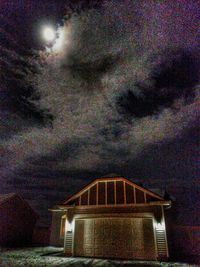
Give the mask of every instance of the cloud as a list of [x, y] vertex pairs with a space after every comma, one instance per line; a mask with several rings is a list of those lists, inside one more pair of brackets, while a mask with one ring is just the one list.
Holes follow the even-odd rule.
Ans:
[[[53, 118], [51, 127], [33, 125], [21, 130], [3, 144], [4, 159], [9, 163], [5, 170], [21, 167], [28, 161], [46, 156], [47, 162], [49, 157], [55, 159], [57, 168], [69, 170], [91, 170], [107, 164], [124, 164], [137, 156], [146, 146], [165, 142], [178, 136], [184, 131], [196, 124], [198, 116], [197, 100], [199, 77], [195, 60], [199, 55], [196, 51], [196, 34], [197, 28], [195, 23], [197, 16], [195, 5], [190, 7], [192, 13], [186, 14], [187, 4], [180, 6], [177, 1], [173, 4], [150, 1], [147, 5], [145, 1], [136, 2], [130, 1], [124, 1], [118, 5], [111, 1], [107, 1], [102, 9], [83, 12], [79, 15], [73, 16], [60, 31], [60, 36], [56, 43], [63, 42], [62, 49], [54, 49], [40, 53], [44, 61], [38, 73], [30, 73], [26, 80], [30, 81], [39, 96], [36, 100], [29, 98], [30, 103], [39, 111], [46, 110]], [[181, 66], [188, 62], [187, 68], [182, 69], [184, 75], [180, 76], [181, 82], [173, 76], [177, 69], [176, 65]], [[58, 150], [68, 145], [69, 149], [56, 161]], [[71, 147], [75, 143], [79, 143], [81, 147]], [[187, 31], [183, 31], [183, 26], [187, 23]], [[185, 61], [187, 53], [190, 61]]]

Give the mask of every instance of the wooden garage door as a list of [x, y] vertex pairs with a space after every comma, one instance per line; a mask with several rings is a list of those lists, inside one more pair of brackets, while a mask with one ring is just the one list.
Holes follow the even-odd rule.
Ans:
[[156, 259], [156, 255], [154, 239], [153, 227], [152, 218], [96, 218], [94, 219], [75, 219], [75, 225], [74, 252], [75, 256], [81, 256], [109, 258], [139, 259], [148, 259], [146, 260]]

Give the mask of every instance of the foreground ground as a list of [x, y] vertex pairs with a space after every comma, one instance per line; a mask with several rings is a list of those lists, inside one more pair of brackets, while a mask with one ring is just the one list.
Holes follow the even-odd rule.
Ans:
[[35, 248], [13, 249], [0, 249], [0, 267], [50, 267], [57, 266], [61, 267], [68, 266], [75, 266], [79, 267], [84, 266], [127, 266], [143, 266], [147, 267], [160, 266], [165, 267], [174, 266], [181, 267], [192, 266], [196, 266], [182, 263], [174, 263], [170, 262], [166, 263], [162, 262], [154, 262], [130, 261], [108, 260], [99, 259], [79, 258], [65, 257], [62, 253], [62, 249], [53, 247], [37, 247]]

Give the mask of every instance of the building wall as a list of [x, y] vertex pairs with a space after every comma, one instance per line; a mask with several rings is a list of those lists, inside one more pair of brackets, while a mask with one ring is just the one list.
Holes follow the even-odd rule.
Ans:
[[50, 230], [51, 231], [50, 236], [50, 240], [49, 244], [53, 246], [64, 246], [64, 236], [62, 239], [60, 236], [61, 217], [67, 212], [62, 212], [52, 211], [52, 222]]
[[33, 230], [36, 222], [37, 217], [35, 213], [29, 208], [26, 205], [23, 200], [22, 200], [18, 197], [14, 197], [3, 203], [0, 207], [0, 244], [4, 246], [13, 245], [11, 246], [29, 244], [31, 243]]
[[[136, 207], [129, 207], [126, 206], [122, 207], [97, 207], [99, 208], [75, 207], [74, 210], [74, 217], [71, 223], [72, 233], [66, 233], [65, 240], [65, 251], [67, 255], [73, 254], [73, 250], [75, 239], [74, 241], [75, 225], [75, 219], [96, 218], [114, 217], [127, 218], [132, 218], [136, 217], [143, 218], [152, 218], [153, 220], [154, 236], [156, 244], [157, 258], [160, 259], [164, 259], [168, 258], [168, 250], [166, 236], [166, 229], [164, 221], [164, 215], [161, 206]], [[71, 246], [71, 251], [69, 250]]]
[[35, 245], [45, 246], [49, 245], [50, 235], [50, 231], [49, 227], [42, 227], [38, 226], [34, 228], [33, 236], [32, 239], [32, 243]]

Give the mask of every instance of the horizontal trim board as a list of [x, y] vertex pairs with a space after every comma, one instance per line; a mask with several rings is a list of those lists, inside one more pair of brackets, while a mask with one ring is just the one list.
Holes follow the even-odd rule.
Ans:
[[[79, 209], [86, 208], [97, 208], [116, 207], [131, 207], [150, 206], [167, 206], [171, 205], [171, 201], [160, 201], [158, 202], [141, 203], [135, 204], [116, 204], [98, 205], [86, 205], [76, 206], [72, 206], [58, 205], [58, 209], [66, 209], [66, 210], [70, 208], [74, 208], [76, 209], [81, 208]], [[52, 211], [57, 211], [57, 209], [49, 209]]]

